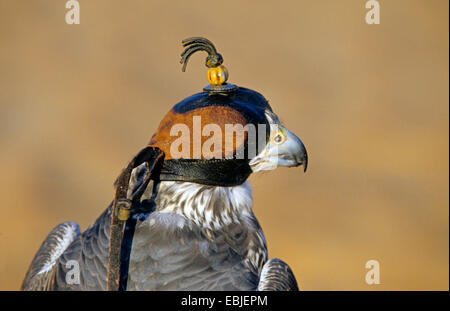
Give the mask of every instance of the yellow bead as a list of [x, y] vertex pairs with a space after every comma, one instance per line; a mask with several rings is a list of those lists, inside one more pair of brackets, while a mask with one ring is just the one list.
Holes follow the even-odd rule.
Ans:
[[219, 85], [223, 84], [227, 81], [228, 77], [228, 71], [225, 66], [221, 65], [221, 66], [209, 69], [207, 74], [207, 78], [210, 84], [213, 85]]

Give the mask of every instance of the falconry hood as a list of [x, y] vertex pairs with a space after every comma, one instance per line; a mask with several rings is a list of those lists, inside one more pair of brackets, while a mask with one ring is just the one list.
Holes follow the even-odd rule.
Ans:
[[227, 82], [229, 74], [227, 69], [223, 64], [223, 57], [217, 51], [213, 43], [204, 38], [194, 37], [182, 41], [185, 49], [181, 55], [182, 70], [185, 71], [188, 60], [197, 51], [207, 51], [206, 63], [208, 84], [202, 91], [183, 100], [174, 106], [163, 119], [148, 145], [158, 147], [165, 155], [164, 162], [159, 176], [160, 180], [172, 180], [187, 181], [210, 185], [223, 186], [232, 186], [242, 184], [248, 177], [252, 171], [248, 163], [265, 146], [270, 130], [265, 113], [271, 109], [266, 99], [259, 93], [252, 90], [234, 85]]

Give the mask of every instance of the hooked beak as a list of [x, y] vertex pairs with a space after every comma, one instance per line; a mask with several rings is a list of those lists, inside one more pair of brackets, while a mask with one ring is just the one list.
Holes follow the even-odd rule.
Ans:
[[293, 133], [286, 129], [287, 137], [286, 141], [279, 146], [278, 162], [277, 166], [294, 167], [298, 166], [303, 165], [304, 171], [306, 173], [308, 162], [308, 158], [306, 149], [304, 145], [300, 139]]
[[[308, 158], [306, 148], [300, 139], [294, 134], [281, 125], [278, 125], [278, 131], [272, 131], [273, 135], [271, 134], [270, 140], [266, 145], [262, 152], [259, 154], [249, 162], [253, 172], [264, 170], [271, 170], [277, 167], [295, 167], [303, 165], [305, 173], [308, 165]], [[276, 137], [281, 133], [282, 140], [280, 142]]]

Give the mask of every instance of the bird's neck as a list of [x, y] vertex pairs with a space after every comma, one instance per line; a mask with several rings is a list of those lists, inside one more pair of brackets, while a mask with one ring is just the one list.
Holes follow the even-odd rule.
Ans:
[[228, 225], [235, 223], [240, 223], [253, 220], [254, 216], [252, 210], [252, 197], [250, 185], [246, 182], [238, 186], [228, 187], [209, 186], [194, 183], [184, 182], [163, 181], [159, 184], [155, 201], [158, 212], [167, 213], [176, 213], [190, 220], [199, 226], [211, 230], [218, 230]]

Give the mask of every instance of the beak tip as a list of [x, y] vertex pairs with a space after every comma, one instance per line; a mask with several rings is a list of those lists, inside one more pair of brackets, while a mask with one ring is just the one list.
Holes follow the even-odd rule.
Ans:
[[308, 155], [306, 151], [306, 147], [304, 150], [303, 164], [304, 168], [304, 173], [306, 173], [308, 165]]

